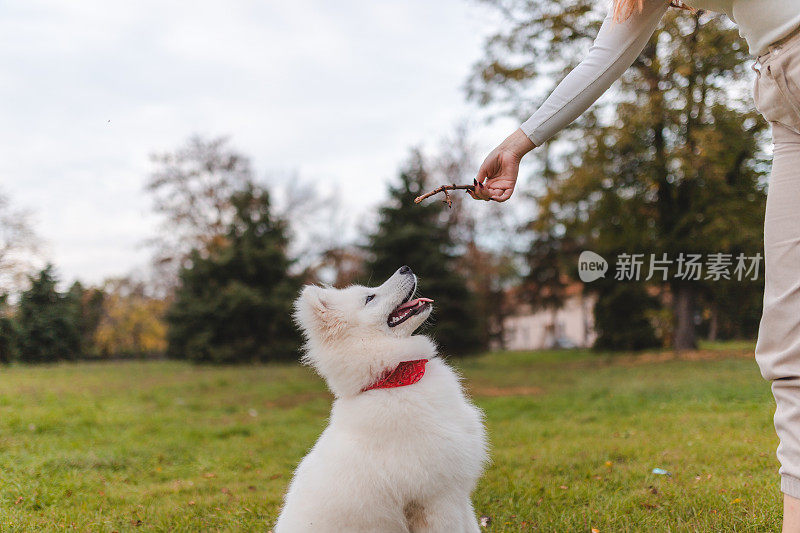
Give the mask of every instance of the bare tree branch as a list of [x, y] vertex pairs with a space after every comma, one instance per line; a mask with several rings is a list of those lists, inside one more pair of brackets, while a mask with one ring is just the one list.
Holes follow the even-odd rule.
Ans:
[[39, 240], [31, 226], [29, 213], [15, 209], [11, 206], [8, 197], [0, 192], [0, 293], [7, 292], [18, 288], [31, 268], [31, 261], [35, 256], [38, 250]]
[[430, 197], [440, 193], [444, 194], [443, 202], [449, 206], [447, 207], [452, 207], [452, 200], [448, 191], [457, 190], [474, 191], [474, 185], [459, 185], [453, 184], [451, 185], [443, 185], [433, 190], [418, 197], [413, 202], [417, 204]]

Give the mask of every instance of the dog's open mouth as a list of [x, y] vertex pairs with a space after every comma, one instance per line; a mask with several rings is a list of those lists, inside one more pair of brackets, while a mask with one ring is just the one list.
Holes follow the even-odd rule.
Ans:
[[409, 292], [401, 304], [390, 313], [387, 319], [387, 323], [389, 327], [394, 327], [399, 325], [407, 320], [411, 317], [421, 312], [433, 303], [433, 300], [428, 298], [421, 298], [411, 299], [416, 289], [415, 285]]

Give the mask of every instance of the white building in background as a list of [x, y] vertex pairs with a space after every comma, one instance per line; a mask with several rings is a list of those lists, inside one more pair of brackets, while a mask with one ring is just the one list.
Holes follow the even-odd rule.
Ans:
[[582, 294], [579, 288], [567, 298], [563, 307], [557, 310], [531, 310], [530, 306], [523, 305], [519, 307], [518, 311], [504, 320], [504, 342], [506, 350], [530, 350], [560, 348], [591, 347], [595, 340], [593, 309], [596, 297]]

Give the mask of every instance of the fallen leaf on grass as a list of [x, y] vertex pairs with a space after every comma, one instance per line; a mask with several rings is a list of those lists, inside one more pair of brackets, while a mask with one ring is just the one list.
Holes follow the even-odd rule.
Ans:
[[742, 503], [742, 499], [740, 498], [736, 498], [731, 501], [732, 504]]
[[599, 529], [595, 528], [591, 528], [591, 533], [600, 533]]
[[216, 474], [209, 472], [203, 474], [203, 477], [210, 479], [211, 478], [215, 478], [216, 476]]
[[24, 498], [21, 496], [20, 496], [16, 499], [15, 504], [15, 505], [19, 505], [23, 500]]

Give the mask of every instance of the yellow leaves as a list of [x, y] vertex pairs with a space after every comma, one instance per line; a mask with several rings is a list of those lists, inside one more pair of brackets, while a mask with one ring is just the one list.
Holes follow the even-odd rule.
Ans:
[[691, 65], [687, 64], [682, 64], [677, 66], [675, 70], [676, 74], [685, 77], [689, 76], [691, 73]]
[[95, 341], [100, 352], [105, 356], [160, 353], [166, 350], [166, 326], [162, 318], [166, 310], [167, 305], [166, 301], [149, 298], [135, 293], [130, 293], [111, 284], [103, 305], [104, 315], [95, 334]]

